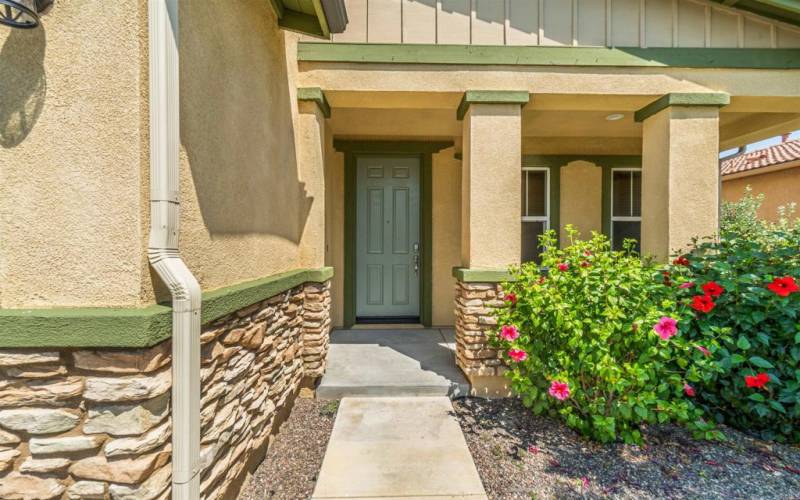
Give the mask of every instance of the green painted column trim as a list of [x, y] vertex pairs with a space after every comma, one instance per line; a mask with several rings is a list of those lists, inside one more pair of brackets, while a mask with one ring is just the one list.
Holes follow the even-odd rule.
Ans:
[[484, 269], [472, 268], [454, 267], [451, 275], [461, 282], [470, 283], [495, 283], [515, 281], [517, 280], [508, 269]]
[[649, 67], [713, 68], [752, 69], [800, 69], [800, 49], [688, 48], [637, 48], [514, 46], [397, 44], [332, 43], [298, 42], [298, 60], [308, 62], [338, 62], [394, 64], [439, 64], [524, 66]]
[[[63, 308], [41, 309], [0, 309], [0, 348], [142, 348], [152, 346], [170, 338], [172, 331], [172, 308], [165, 305], [153, 305], [142, 308]], [[333, 276], [333, 268], [327, 267], [319, 269], [299, 269], [202, 293], [202, 323], [207, 324], [219, 318], [307, 282], [326, 282]]]
[[505, 91], [497, 90], [469, 90], [464, 93], [457, 109], [457, 119], [462, 121], [471, 104], [518, 104], [523, 106], [530, 101], [530, 93], [527, 91], [515, 91], [509, 90]]
[[359, 155], [416, 155], [420, 156], [421, 176], [420, 186], [421, 190], [420, 224], [422, 255], [420, 289], [420, 322], [425, 326], [430, 326], [432, 322], [432, 204], [433, 191], [432, 182], [432, 154], [455, 145], [452, 141], [378, 141], [342, 140], [334, 139], [334, 148], [345, 154], [345, 168], [344, 275], [344, 327], [349, 328], [356, 324], [356, 275], [357, 199], [357, 159]]
[[601, 226], [603, 234], [610, 239], [611, 235], [611, 201], [612, 167], [609, 165], [600, 165], [602, 169], [602, 182], [601, 201], [602, 205], [601, 209], [602, 215]]
[[635, 112], [634, 116], [635, 122], [642, 122], [646, 119], [664, 109], [671, 106], [707, 106], [720, 108], [729, 104], [730, 100], [729, 94], [722, 92], [716, 92], [714, 93], [669, 93], [664, 95], [660, 98]]
[[298, 101], [310, 101], [316, 103], [325, 118], [330, 118], [331, 114], [331, 108], [322, 89], [318, 87], [303, 87], [297, 89], [297, 97]]

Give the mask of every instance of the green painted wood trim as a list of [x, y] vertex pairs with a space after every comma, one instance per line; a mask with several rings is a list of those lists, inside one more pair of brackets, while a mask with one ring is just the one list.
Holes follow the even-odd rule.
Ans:
[[517, 104], [523, 106], [530, 101], [530, 93], [526, 91], [472, 90], [467, 90], [463, 95], [457, 110], [457, 119], [462, 121], [471, 104]]
[[345, 153], [345, 203], [344, 282], [344, 327], [349, 328], [356, 324], [356, 275], [357, 199], [357, 159], [359, 155], [379, 154], [384, 155], [398, 154], [407, 155], [419, 155], [421, 164], [421, 198], [420, 223], [422, 254], [420, 289], [420, 322], [425, 326], [431, 326], [432, 320], [432, 188], [432, 154], [453, 146], [453, 141], [382, 141], [334, 140], [334, 148], [338, 151]]
[[718, 68], [783, 69], [800, 69], [800, 49], [683, 48], [635, 48], [511, 46], [404, 44], [326, 43], [298, 42], [298, 60], [308, 62], [333, 62], [411, 64], [509, 65], [516, 66], [573, 66]]
[[611, 190], [612, 176], [611, 171], [612, 167], [609, 165], [601, 165], [602, 171], [602, 182], [601, 201], [602, 205], [601, 210], [602, 218], [601, 223], [602, 233], [610, 239], [611, 235]]
[[646, 119], [664, 109], [671, 106], [699, 106], [722, 107], [730, 104], [730, 98], [729, 94], [721, 92], [713, 93], [669, 93], [664, 95], [655, 101], [635, 112], [634, 116], [635, 122], [642, 122]]
[[334, 139], [334, 147], [338, 152], [366, 154], [372, 153], [385, 154], [411, 154], [434, 153], [453, 146], [454, 141], [380, 141], [348, 140]]
[[432, 267], [433, 224], [432, 209], [433, 203], [432, 152], [421, 153], [421, 200], [420, 221], [422, 252], [421, 272], [422, 276], [420, 298], [420, 321], [425, 326], [432, 327]]
[[[165, 305], [153, 305], [142, 308], [64, 308], [42, 309], [0, 309], [0, 348], [140, 348], [152, 346], [171, 337], [172, 329], [172, 308]], [[325, 282], [333, 276], [333, 268], [327, 267], [319, 269], [300, 269], [203, 293], [202, 304], [202, 323], [206, 324], [221, 317], [307, 282]]]
[[269, 0], [269, 4], [272, 8], [278, 20], [282, 18], [284, 14], [284, 8], [283, 4], [281, 0]]
[[320, 21], [315, 15], [311, 15], [291, 10], [285, 9], [283, 15], [278, 21], [279, 27], [287, 30], [301, 33], [322, 38], [328, 38], [325, 34]]
[[318, 87], [302, 87], [297, 89], [297, 97], [298, 101], [310, 101], [316, 103], [325, 118], [330, 118], [331, 114], [331, 108], [322, 89]]
[[345, 207], [344, 234], [344, 303], [343, 326], [348, 329], [356, 323], [356, 313], [356, 248], [357, 228], [356, 224], [357, 212], [357, 173], [356, 154], [349, 150], [345, 155], [345, 184], [344, 203]]
[[796, 0], [712, 0], [718, 3], [724, 4], [732, 7], [750, 12], [766, 17], [797, 26], [800, 26], [800, 3]]
[[325, 13], [320, 0], [311, 0], [312, 5], [322, 33], [322, 37], [329, 39], [330, 37], [330, 31], [328, 23], [326, 18]]
[[470, 283], [497, 283], [515, 281], [517, 280], [508, 269], [480, 269], [470, 268], [454, 267], [451, 275], [461, 282]]

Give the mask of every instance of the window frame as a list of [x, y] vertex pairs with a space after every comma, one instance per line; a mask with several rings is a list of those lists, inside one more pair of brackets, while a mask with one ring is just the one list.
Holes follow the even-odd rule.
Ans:
[[[614, 172], [639, 172], [641, 175], [642, 167], [612, 167], [610, 176], [609, 205], [609, 241], [613, 250], [614, 246], [614, 222], [638, 222], [640, 227], [640, 239], [639, 243], [641, 244], [641, 225], [642, 219], [641, 214], [638, 216], [614, 216]], [[633, 176], [631, 176], [631, 212], [633, 212], [632, 208], [634, 203], [633, 186]], [[640, 199], [641, 201], [641, 192]]]
[[522, 167], [522, 171], [524, 175], [525, 183], [525, 199], [520, 201], [524, 204], [526, 213], [528, 206], [528, 179], [527, 172], [533, 171], [545, 173], [545, 198], [544, 202], [545, 212], [545, 216], [521, 216], [521, 222], [545, 222], [544, 229], [546, 231], [550, 229], [550, 218], [551, 214], [550, 207], [550, 169], [547, 167]]

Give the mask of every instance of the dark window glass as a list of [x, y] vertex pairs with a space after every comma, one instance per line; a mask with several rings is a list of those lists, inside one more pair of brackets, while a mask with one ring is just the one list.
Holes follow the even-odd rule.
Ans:
[[641, 223], [638, 221], [612, 221], [613, 229], [613, 250], [622, 250], [625, 239], [635, 239], [637, 243], [636, 242], [635, 250], [640, 253], [640, 231]]
[[636, 172], [631, 172], [632, 176], [632, 197], [633, 201], [632, 206], [632, 211], [631, 215], [637, 217], [641, 217], [641, 171], [634, 171]]
[[619, 217], [631, 216], [631, 172], [625, 171], [617, 171], [613, 173], [613, 188], [612, 186], [613, 195], [612, 216]]
[[539, 243], [539, 236], [544, 233], [545, 222], [539, 221], [523, 221], [521, 234], [522, 238], [521, 242], [522, 254], [521, 258], [522, 262], [539, 262], [541, 250]]
[[[533, 216], [546, 216], [546, 172], [542, 171], [526, 171], [527, 181], [527, 211], [522, 215]], [[526, 202], [526, 198], [523, 198], [523, 204]]]

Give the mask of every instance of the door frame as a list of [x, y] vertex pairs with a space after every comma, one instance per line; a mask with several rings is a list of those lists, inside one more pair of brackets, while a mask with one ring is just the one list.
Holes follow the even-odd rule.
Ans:
[[418, 156], [420, 160], [420, 233], [422, 249], [422, 258], [420, 286], [420, 322], [425, 326], [431, 326], [432, 308], [432, 154], [453, 146], [453, 141], [367, 141], [334, 139], [334, 149], [345, 154], [344, 169], [345, 184], [344, 189], [344, 311], [344, 326], [350, 329], [356, 322], [356, 281], [355, 277], [356, 263], [357, 213], [357, 157], [362, 156]]

